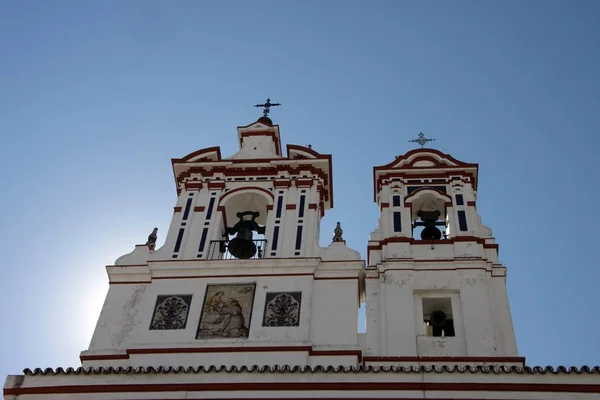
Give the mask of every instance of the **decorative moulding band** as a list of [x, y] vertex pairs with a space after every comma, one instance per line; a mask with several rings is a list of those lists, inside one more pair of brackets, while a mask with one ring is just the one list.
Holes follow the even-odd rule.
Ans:
[[194, 190], [196, 191], [202, 189], [203, 185], [202, 182], [198, 181], [189, 181], [185, 182], [185, 189], [189, 191]]
[[479, 363], [483, 362], [488, 363], [525, 363], [526, 359], [525, 357], [493, 357], [471, 356], [365, 356], [363, 359], [364, 362], [427, 362], [425, 363], [434, 362], [457, 362], [466, 363], [470, 362]]
[[258, 352], [262, 353], [267, 352], [308, 352], [310, 356], [356, 356], [359, 362], [363, 359], [361, 350], [321, 350], [315, 349], [311, 346], [245, 346], [243, 347], [203, 347], [181, 348], [147, 348], [127, 349], [126, 353], [110, 354], [80, 354], [80, 361], [115, 360], [129, 359], [131, 354], [165, 354], [196, 353], [221, 353]]
[[222, 189], [224, 189], [226, 185], [225, 181], [210, 181], [209, 183], [208, 181], [208, 186], [209, 190]]
[[311, 178], [299, 178], [301, 179], [297, 179], [295, 182], [296, 187], [303, 188], [312, 187], [313, 183], [313, 179]]
[[273, 182], [273, 186], [276, 188], [287, 188], [291, 187], [292, 183], [290, 179], [283, 179], [281, 180], [274, 180]]
[[600, 384], [528, 383], [513, 382], [509, 383], [455, 382], [373, 382], [364, 380], [351, 382], [246, 382], [208, 383], [165, 383], [111, 384], [48, 386], [44, 386], [4, 388], [4, 395], [21, 395], [78, 393], [161, 392], [206, 392], [210, 391], [229, 392], [266, 392], [309, 391], [313, 392], [334, 391], [348, 393], [352, 392], [352, 398], [359, 398], [355, 392], [360, 391], [376, 392], [381, 391], [416, 391], [423, 392], [427, 391], [446, 392], [541, 392], [552, 393], [553, 398], [558, 393], [600, 393]]
[[[257, 273], [255, 274], [232, 274], [210, 275], [192, 275], [170, 276], [153, 276], [151, 280], [176, 279], [198, 279], [215, 278], [213, 279], [222, 278], [250, 278], [273, 277], [282, 277], [301, 276], [312, 277], [316, 280], [344, 280], [359, 279], [358, 276], [315, 276], [314, 273], [272, 273], [266, 274]], [[152, 280], [144, 281], [125, 281], [110, 281], [109, 284], [151, 284]]]

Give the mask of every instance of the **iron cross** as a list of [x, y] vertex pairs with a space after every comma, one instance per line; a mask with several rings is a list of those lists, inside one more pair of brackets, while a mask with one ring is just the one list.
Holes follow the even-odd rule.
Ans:
[[258, 104], [254, 106], [257, 107], [264, 107], [263, 114], [264, 117], [268, 117], [268, 115], [270, 111], [270, 107], [273, 106], [279, 106], [282, 104], [278, 103], [271, 103], [270, 98], [267, 98], [266, 102], [263, 104]]
[[417, 143], [423, 148], [426, 143], [431, 142], [436, 140], [431, 138], [426, 138], [424, 134], [422, 132], [418, 135], [417, 139], [409, 140], [409, 142], [416, 143]]

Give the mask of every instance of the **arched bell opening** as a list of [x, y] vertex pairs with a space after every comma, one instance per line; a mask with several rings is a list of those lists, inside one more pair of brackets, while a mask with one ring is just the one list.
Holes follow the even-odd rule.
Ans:
[[410, 204], [411, 210], [411, 219], [412, 237], [417, 240], [424, 240], [431, 241], [448, 239], [449, 235], [449, 226], [446, 205], [450, 200], [449, 196], [434, 189], [423, 189], [416, 192], [407, 197], [406, 202]]
[[[255, 259], [264, 257], [267, 241], [265, 234], [269, 206], [273, 203], [272, 195], [264, 189], [254, 188], [256, 189], [235, 189], [223, 196], [219, 207], [223, 214], [222, 238], [211, 242], [213, 258], [228, 259]], [[218, 252], [218, 257], [213, 256]]]

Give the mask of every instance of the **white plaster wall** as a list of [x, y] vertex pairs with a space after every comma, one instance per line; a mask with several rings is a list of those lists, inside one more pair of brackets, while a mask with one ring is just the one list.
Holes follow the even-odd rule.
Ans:
[[[379, 279], [366, 279], [367, 312], [367, 349], [378, 349], [379, 355], [396, 356], [450, 355], [457, 356], [517, 356], [513, 330], [505, 294], [502, 289], [503, 282], [498, 284], [500, 288], [492, 292], [493, 279], [488, 271], [480, 269], [438, 270], [419, 270], [411, 268], [411, 263], [386, 263], [379, 269], [396, 268], [401, 270], [388, 270], [382, 273]], [[420, 296], [439, 295], [443, 297], [451, 297], [456, 336], [448, 339], [443, 343], [432, 342], [429, 338], [417, 339], [422, 327], [422, 313]], [[496, 339], [496, 331], [501, 332], [502, 340], [501, 345]], [[432, 268], [419, 262], [418, 268]], [[448, 262], [450, 266], [456, 267], [456, 263]], [[376, 351], [368, 354], [377, 355]]]
[[439, 337], [433, 337], [419, 336], [417, 339], [418, 356], [434, 356], [438, 357], [443, 356], [464, 356], [466, 355], [464, 339], [455, 337], [447, 337], [443, 338]]
[[308, 356], [308, 365], [312, 367], [321, 366], [330, 366], [337, 367], [341, 366], [346, 367], [356, 367], [358, 364], [356, 356]]
[[518, 350], [509, 303], [506, 287], [506, 278], [502, 277], [492, 277], [490, 289], [491, 297], [491, 305], [492, 315], [494, 322], [496, 342], [498, 349], [498, 353], [504, 356], [518, 356]]
[[[250, 342], [307, 342], [309, 334], [312, 284], [312, 276], [300, 276], [283, 280], [279, 277], [263, 277], [166, 279], [154, 280], [151, 285], [145, 285], [146, 289], [136, 304], [135, 314], [139, 316], [138, 321], [129, 332], [127, 342], [136, 346], [146, 347], [150, 345], [177, 345], [186, 344], [199, 347], [226, 344], [236, 346]], [[248, 338], [236, 339], [219, 339], [199, 340], [195, 338], [201, 315], [207, 284], [256, 283], [253, 311], [249, 323], [250, 332]], [[302, 295], [300, 327], [262, 327], [262, 320], [264, 309], [266, 292], [301, 291]], [[185, 329], [175, 330], [153, 330], [149, 329], [156, 301], [158, 295], [185, 295], [192, 295], [191, 304]], [[114, 299], [114, 304], [122, 299]], [[131, 285], [117, 285], [123, 287]]]
[[[274, 276], [206, 278], [154, 279], [151, 284], [125, 284], [111, 285], [108, 295], [89, 349], [83, 355], [124, 353], [125, 349], [220, 347], [275, 346], [303, 346], [320, 345], [324, 349], [358, 349], [358, 283], [356, 279], [314, 279], [311, 275], [286, 277]], [[207, 284], [256, 283], [253, 311], [249, 323], [249, 338], [196, 340]], [[131, 365], [250, 365], [277, 364], [307, 365], [308, 350], [283, 352], [263, 353], [249, 352], [197, 353], [185, 351], [178, 353], [131, 354], [129, 360], [85, 361], [86, 366]], [[262, 327], [266, 294], [270, 292], [302, 292], [299, 327]], [[185, 328], [177, 330], [149, 330], [158, 295], [192, 295], [191, 303]], [[331, 267], [339, 268], [339, 273], [346, 273], [344, 267], [334, 263]], [[317, 357], [313, 359], [327, 361], [327, 357]], [[343, 358], [345, 366], [349, 362], [347, 358]], [[332, 356], [336, 363], [341, 360]]]
[[[388, 271], [381, 276], [379, 281], [380, 285], [379, 291], [382, 299], [381, 320], [385, 320], [386, 322], [382, 337], [383, 341], [382, 355], [407, 356], [417, 354], [416, 341], [416, 328], [414, 314], [414, 294], [413, 289], [415, 277], [413, 271]], [[367, 335], [371, 334], [367, 331]]]
[[[404, 242], [396, 243], [392, 242], [383, 246], [382, 253], [384, 260], [397, 259], [410, 259], [410, 258], [422, 260], [451, 259], [458, 257], [484, 258], [489, 253], [484, 250], [483, 245], [475, 242], [453, 242], [435, 241], [432, 249], [432, 243], [424, 240], [421, 244]], [[496, 253], [494, 249], [490, 249], [494, 256]], [[497, 257], [491, 260], [493, 262]], [[372, 254], [377, 252], [370, 252]]]
[[129, 343], [132, 332], [140, 321], [140, 310], [145, 301], [145, 292], [149, 286], [145, 284], [120, 284], [116, 285], [110, 285], [106, 298], [90, 343], [89, 350], [121, 349], [126, 348]]
[[323, 279], [314, 281], [310, 338], [311, 343], [315, 345], [353, 345], [358, 346], [358, 283], [356, 279]]
[[495, 331], [494, 326], [500, 321], [494, 321], [492, 317], [491, 301], [488, 290], [491, 278], [490, 274], [485, 271], [479, 270], [464, 270], [456, 272], [461, 278], [461, 286], [460, 291], [461, 297], [462, 313], [464, 320], [465, 338], [467, 346], [467, 356], [505, 356], [505, 354], [499, 354], [495, 338]]
[[381, 341], [382, 328], [386, 329], [382, 324], [386, 322], [381, 320], [381, 298], [380, 291], [381, 287], [378, 277], [372, 277], [370, 273], [365, 280], [365, 287], [366, 299], [365, 303], [366, 323], [366, 355], [377, 355], [382, 354]]
[[191, 366], [195, 367], [202, 366], [206, 367], [215, 366], [249, 366], [279, 365], [302, 366], [309, 365], [308, 358], [308, 352], [304, 351], [292, 352], [264, 352], [243, 352], [221, 353], [188, 353], [166, 354], [136, 354], [131, 356], [130, 365], [134, 367], [143, 366]]

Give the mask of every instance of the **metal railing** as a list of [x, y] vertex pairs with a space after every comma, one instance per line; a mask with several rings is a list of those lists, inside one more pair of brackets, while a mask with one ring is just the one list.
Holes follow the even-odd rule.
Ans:
[[[228, 248], [229, 240], [211, 240], [209, 245], [209, 249], [207, 259], [212, 260], [218, 260], [239, 259], [230, 253]], [[261, 259], [265, 257], [265, 252], [267, 241], [264, 239], [254, 239], [253, 242], [256, 246], [257, 250], [255, 255], [249, 259]]]

